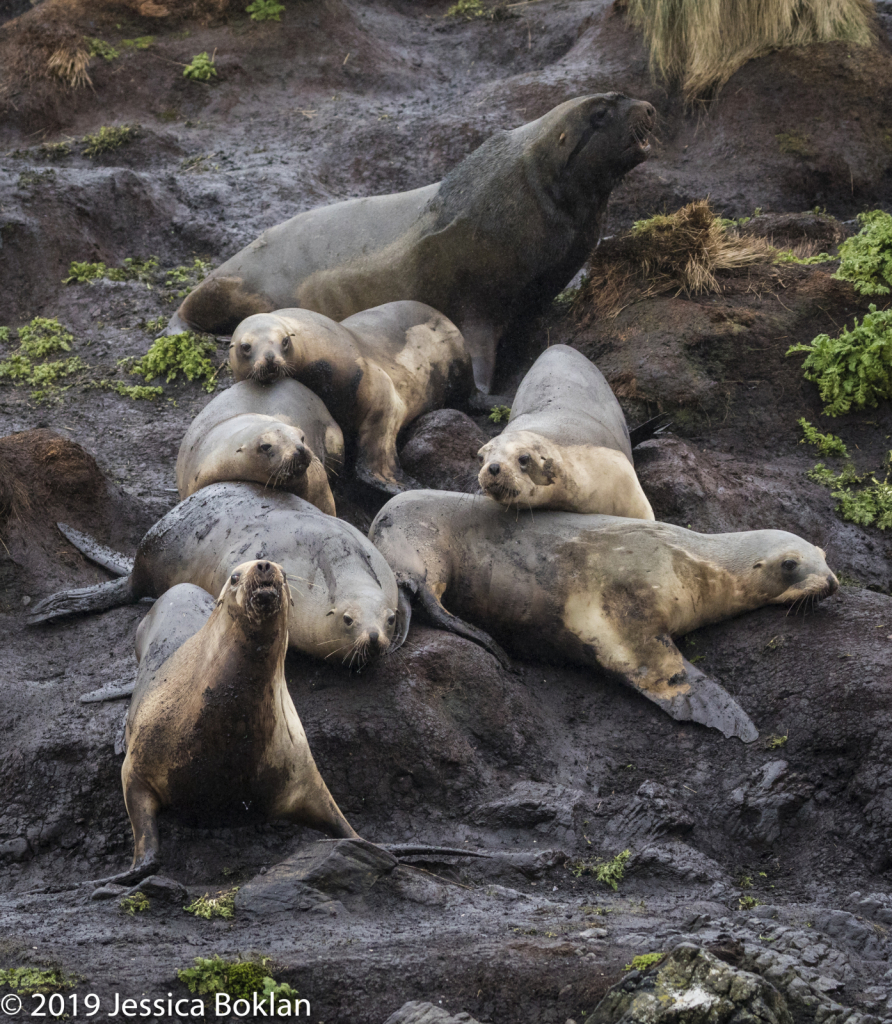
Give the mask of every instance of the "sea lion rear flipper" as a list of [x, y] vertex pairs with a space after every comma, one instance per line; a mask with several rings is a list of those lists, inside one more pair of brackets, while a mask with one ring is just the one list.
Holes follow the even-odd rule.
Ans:
[[661, 413], [634, 427], [629, 433], [631, 446], [633, 449], [640, 444], [656, 436], [660, 436], [672, 423], [668, 413]]
[[485, 319], [472, 316], [463, 320], [461, 327], [467, 348], [471, 356], [474, 381], [479, 391], [486, 395], [490, 393], [495, 368], [498, 337], [493, 324]]
[[391, 654], [400, 648], [405, 641], [408, 634], [411, 622], [411, 595], [415, 593], [413, 587], [400, 584], [398, 590], [398, 606], [396, 623], [391, 644], [387, 653]]
[[415, 594], [425, 612], [436, 626], [464, 637], [481, 646], [496, 658], [502, 667], [509, 671], [514, 671], [510, 658], [489, 634], [448, 612], [437, 597], [424, 582], [415, 581]]
[[118, 576], [127, 576], [132, 572], [134, 560], [102, 544], [91, 537], [63, 523], [56, 523], [57, 527], [64, 537], [79, 551], [90, 560]]
[[131, 578], [129, 576], [89, 587], [57, 592], [37, 603], [27, 617], [26, 623], [31, 626], [50, 621], [72, 614], [100, 611], [119, 606], [136, 603], [140, 598], [132, 592]]
[[113, 683], [82, 695], [78, 700], [82, 703], [102, 702], [119, 699], [132, 696], [136, 684], [135, 679], [125, 683]]

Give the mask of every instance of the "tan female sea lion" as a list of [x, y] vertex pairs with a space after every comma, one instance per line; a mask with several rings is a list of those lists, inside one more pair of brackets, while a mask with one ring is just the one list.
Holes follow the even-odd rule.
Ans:
[[203, 591], [186, 583], [172, 588], [155, 605], [138, 629], [136, 647], [139, 668], [125, 728], [126, 755], [121, 773], [124, 796], [135, 842], [131, 869], [106, 881], [131, 884], [156, 871], [159, 860], [158, 813], [167, 809], [191, 825], [236, 825], [280, 819], [310, 826], [336, 838], [357, 836], [335, 803], [318, 770], [285, 681], [284, 669], [291, 599], [284, 569], [271, 561], [249, 561], [235, 567], [216, 601]]
[[180, 446], [176, 469], [178, 492], [182, 499], [211, 483], [227, 481], [251, 481], [295, 493], [330, 515], [336, 514], [326, 469], [336, 473], [343, 462], [344, 445], [342, 432], [320, 399], [297, 380], [285, 379], [263, 386], [253, 381], [241, 381], [213, 398], [193, 420]]
[[569, 283], [596, 245], [610, 192], [626, 173], [648, 157], [647, 135], [656, 115], [651, 104], [609, 92], [566, 101], [531, 123], [493, 135], [438, 183], [403, 193], [350, 200], [305, 212], [271, 228], [212, 272], [183, 302], [167, 328], [169, 334], [189, 328], [221, 334], [230, 334], [245, 317], [288, 307], [302, 307], [339, 320], [382, 303], [410, 298], [433, 306], [456, 323], [468, 341], [478, 388], [490, 391], [498, 340], [513, 334]]
[[249, 317], [236, 328], [230, 348], [230, 364], [236, 380], [250, 378], [259, 383], [287, 376], [296, 378], [319, 396], [348, 436], [356, 441], [355, 473], [359, 479], [391, 495], [418, 485], [401, 470], [397, 454], [397, 440], [400, 430], [421, 414], [467, 396], [473, 388], [470, 359], [462, 335], [451, 321], [431, 307], [415, 301], [390, 302], [355, 314], [339, 324], [325, 316], [305, 309], [284, 309]]
[[524, 378], [513, 400], [509, 422], [501, 434], [481, 447], [477, 455], [482, 463], [478, 478], [482, 491], [505, 505], [654, 520], [654, 514], [635, 473], [629, 433], [622, 410], [604, 376], [584, 355], [566, 345], [553, 345], [538, 358]]
[[748, 742], [758, 737], [757, 729], [736, 702], [719, 686], [685, 660], [671, 638], [765, 604], [816, 601], [833, 593], [839, 586], [820, 549], [788, 532], [770, 530], [705, 536], [670, 524], [607, 516], [538, 511], [517, 516], [489, 498], [437, 491], [415, 491], [389, 500], [372, 523], [370, 537], [395, 571], [400, 585], [413, 593], [436, 624], [473, 640], [504, 660], [506, 655], [484, 629], [503, 639], [517, 652], [540, 660], [544, 654], [608, 670], [678, 719], [696, 721]]

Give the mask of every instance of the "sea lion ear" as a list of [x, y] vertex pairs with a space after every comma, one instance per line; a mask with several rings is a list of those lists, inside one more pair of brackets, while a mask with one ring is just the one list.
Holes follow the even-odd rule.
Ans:
[[409, 631], [411, 620], [411, 597], [414, 593], [414, 588], [408, 583], [400, 583], [397, 614], [392, 641], [387, 653], [392, 653], [400, 648], [405, 641]]

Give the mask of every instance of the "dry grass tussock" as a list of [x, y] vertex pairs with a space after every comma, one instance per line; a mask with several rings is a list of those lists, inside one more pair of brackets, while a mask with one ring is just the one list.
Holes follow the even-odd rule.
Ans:
[[669, 81], [680, 84], [687, 100], [707, 97], [721, 88], [736, 71], [748, 61], [782, 48], [822, 42], [843, 41], [866, 46], [874, 43], [875, 4], [870, 0], [623, 0], [630, 23], [643, 32], [650, 51], [651, 68]]
[[572, 314], [583, 324], [595, 318], [614, 317], [632, 301], [672, 290], [687, 294], [722, 291], [718, 273], [771, 262], [776, 251], [765, 238], [740, 236], [727, 228], [711, 209], [708, 200], [698, 200], [669, 215], [658, 215], [636, 223], [629, 233], [603, 241], [590, 257], [584, 281], [573, 301]]

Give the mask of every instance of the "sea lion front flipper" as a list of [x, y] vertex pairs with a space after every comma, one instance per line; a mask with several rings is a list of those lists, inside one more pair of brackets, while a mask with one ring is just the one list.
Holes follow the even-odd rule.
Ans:
[[759, 735], [757, 728], [749, 717], [727, 691], [681, 656], [687, 680], [691, 688], [687, 694], [671, 699], [670, 704], [677, 701], [678, 713], [673, 710], [668, 713], [679, 720], [692, 720], [719, 730], [727, 737], [736, 737], [747, 743], [755, 741]]
[[429, 587], [423, 581], [415, 581], [415, 594], [425, 612], [436, 626], [466, 638], [482, 647], [495, 657], [503, 668], [509, 671], [515, 671], [507, 654], [488, 633], [466, 622], [448, 611]]
[[117, 875], [94, 881], [88, 884], [100, 886], [109, 884], [132, 885], [155, 872], [160, 861], [160, 844], [157, 820], [160, 804], [157, 794], [132, 771], [128, 769], [129, 763], [126, 759], [122, 771], [124, 786], [124, 798], [134, 837], [134, 853], [131, 868]]
[[391, 654], [400, 648], [406, 640], [410, 628], [412, 607], [410, 595], [414, 594], [414, 589], [401, 583], [398, 588], [398, 607], [395, 627], [390, 647], [387, 653]]
[[481, 317], [470, 316], [462, 322], [461, 329], [471, 358], [474, 382], [481, 393], [488, 395], [491, 390], [495, 367], [498, 338], [495, 328], [491, 322]]
[[357, 405], [370, 411], [358, 425], [356, 458], [354, 472], [357, 478], [367, 484], [390, 495], [395, 495], [408, 490], [421, 489], [422, 485], [404, 473], [399, 463], [397, 452], [397, 436], [406, 419], [407, 408], [388, 374], [377, 365], [363, 361], [363, 375], [357, 396]]
[[90, 560], [118, 576], [128, 576], [132, 571], [134, 562], [133, 558], [123, 555], [97, 541], [92, 537], [77, 530], [63, 523], [56, 523], [57, 527], [64, 537], [79, 551]]

